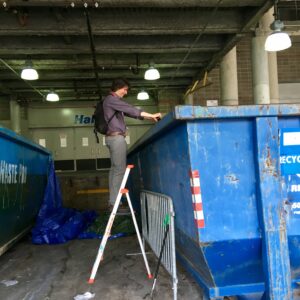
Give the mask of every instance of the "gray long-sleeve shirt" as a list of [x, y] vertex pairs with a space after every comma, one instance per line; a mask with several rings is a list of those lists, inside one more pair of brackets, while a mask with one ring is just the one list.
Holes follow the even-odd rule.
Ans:
[[124, 133], [125, 135], [126, 129], [126, 125], [124, 119], [124, 115], [133, 118], [137, 118], [142, 119], [141, 114], [142, 110], [139, 109], [127, 103], [116, 95], [115, 94], [111, 94], [105, 97], [103, 104], [104, 114], [105, 119], [107, 122], [111, 119], [108, 125], [108, 133], [117, 132]]

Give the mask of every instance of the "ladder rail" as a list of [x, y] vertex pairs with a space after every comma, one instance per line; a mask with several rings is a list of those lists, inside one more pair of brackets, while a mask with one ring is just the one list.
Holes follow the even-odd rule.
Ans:
[[152, 277], [146, 256], [144, 248], [142, 243], [141, 238], [131, 202], [128, 191], [125, 187], [126, 182], [127, 182], [130, 171], [134, 166], [132, 165], [128, 165], [124, 174], [118, 194], [106, 227], [105, 232], [100, 244], [98, 251], [91, 273], [90, 277], [88, 281], [89, 284], [93, 284], [105, 249], [106, 244], [110, 235], [114, 220], [121, 200], [122, 194], [126, 194], [126, 196], [131, 213], [133, 221], [143, 256], [148, 275], [148, 278], [152, 278]]
[[151, 273], [146, 256], [144, 248], [141, 237], [137, 223], [134, 212], [131, 201], [129, 196], [128, 189], [126, 195], [126, 196], [131, 213], [133, 221], [137, 235], [139, 243], [142, 253], [144, 261], [148, 275], [148, 278], [151, 279], [152, 277]]

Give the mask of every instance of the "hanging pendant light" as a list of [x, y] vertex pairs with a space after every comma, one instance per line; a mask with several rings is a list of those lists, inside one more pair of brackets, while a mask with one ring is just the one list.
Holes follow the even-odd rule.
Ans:
[[154, 67], [154, 63], [150, 63], [150, 66], [146, 71], [144, 75], [144, 79], [147, 80], [156, 80], [160, 78], [160, 74], [158, 70]]
[[25, 63], [25, 67], [22, 71], [21, 74], [21, 78], [25, 80], [36, 80], [40, 77], [39, 76], [37, 72], [33, 67], [31, 60], [27, 60]]
[[292, 46], [291, 40], [288, 34], [287, 33], [282, 31], [284, 28], [284, 24], [283, 22], [279, 20], [279, 16], [278, 12], [277, 3], [278, 1], [276, 0], [274, 4], [274, 15], [275, 19], [271, 25], [270, 24], [270, 28], [274, 31], [267, 37], [265, 44], [265, 50], [270, 52], [281, 51], [287, 49]]
[[51, 91], [47, 94], [46, 99], [47, 101], [51, 102], [55, 102], [59, 101], [59, 97], [58, 94], [53, 91]]
[[149, 95], [146, 91], [142, 90], [138, 93], [137, 98], [139, 100], [147, 100], [149, 99]]
[[274, 31], [267, 37], [265, 44], [265, 50], [270, 52], [277, 51], [281, 51], [287, 49], [292, 46], [291, 40], [288, 34], [286, 33], [281, 30], [285, 27], [284, 26], [283, 22], [279, 20], [275, 20], [271, 25], [271, 27]]

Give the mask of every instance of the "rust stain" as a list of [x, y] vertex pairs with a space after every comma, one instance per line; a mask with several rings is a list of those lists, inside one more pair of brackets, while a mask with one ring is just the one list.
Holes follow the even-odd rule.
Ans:
[[264, 173], [271, 174], [273, 176], [277, 178], [278, 176], [278, 172], [277, 172], [275, 167], [276, 165], [276, 160], [271, 158], [271, 154], [270, 149], [271, 148], [267, 147], [267, 155], [265, 161], [265, 169], [263, 171]]
[[265, 163], [266, 167], [270, 168], [272, 165], [272, 161], [271, 156], [270, 149], [271, 148], [267, 147], [267, 157]]
[[198, 244], [202, 247], [212, 247], [213, 245], [213, 243], [211, 242], [201, 242]]
[[229, 179], [229, 181], [233, 182], [237, 182], [240, 180], [238, 178], [233, 175], [226, 175], [228, 176], [224, 176]]

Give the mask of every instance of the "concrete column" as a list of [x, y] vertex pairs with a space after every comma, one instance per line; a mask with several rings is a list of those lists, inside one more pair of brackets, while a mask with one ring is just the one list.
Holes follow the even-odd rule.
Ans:
[[221, 104], [224, 105], [238, 105], [238, 91], [237, 68], [237, 64], [236, 47], [235, 47], [227, 53], [222, 60], [220, 67], [220, 72], [221, 94]]
[[[270, 99], [271, 104], [272, 103], [279, 103], [279, 94], [278, 79], [277, 58], [277, 53], [275, 52], [268, 52], [269, 74]], [[263, 17], [260, 21], [260, 29], [263, 34], [267, 37], [271, 32], [270, 26], [274, 20], [274, 7], [272, 7]]]
[[277, 57], [276, 52], [265, 52], [264, 47], [265, 41], [267, 37], [271, 32], [270, 25], [274, 20], [274, 8], [272, 7], [260, 20], [258, 29], [256, 31], [256, 37], [252, 41], [252, 54], [253, 76], [253, 86], [254, 104], [263, 104], [278, 103], [279, 101], [278, 79], [277, 62]]
[[188, 94], [184, 99], [184, 104], [187, 105], [192, 105], [194, 104], [194, 100], [193, 97], [194, 99], [194, 94], [192, 93], [190, 94]]
[[252, 56], [253, 90], [254, 104], [270, 104], [269, 76], [269, 72], [268, 53], [264, 50], [264, 46], [266, 38], [269, 33], [270, 17], [270, 10], [260, 19], [259, 26], [256, 31], [256, 36], [252, 40]]
[[257, 36], [252, 39], [252, 62], [253, 84], [253, 95], [255, 104], [270, 104], [269, 81], [268, 58], [268, 53], [264, 50], [264, 46], [266, 37], [264, 36]]
[[269, 71], [269, 78], [270, 98], [270, 102], [273, 104], [278, 104], [279, 102], [279, 92], [278, 77], [277, 58], [277, 53], [275, 52], [270, 52], [268, 53]]
[[17, 134], [21, 134], [21, 120], [20, 111], [20, 107], [16, 100], [15, 99], [11, 99], [13, 100], [10, 100], [10, 114], [11, 126], [12, 130], [16, 132]]

